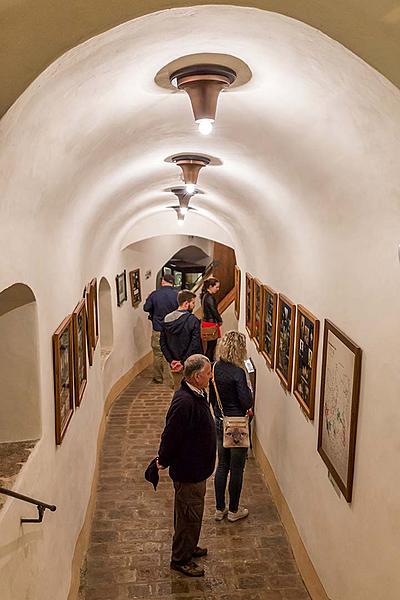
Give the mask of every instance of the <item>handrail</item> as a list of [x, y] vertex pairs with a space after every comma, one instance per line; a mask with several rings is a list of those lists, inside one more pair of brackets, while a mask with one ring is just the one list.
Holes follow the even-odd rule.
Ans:
[[26, 496], [5, 488], [0, 487], [0, 494], [6, 495], [32, 504], [36, 505], [38, 510], [38, 519], [27, 519], [21, 518], [21, 523], [42, 523], [44, 513], [46, 509], [48, 509], [53, 512], [56, 511], [56, 506], [48, 504], [39, 500]]

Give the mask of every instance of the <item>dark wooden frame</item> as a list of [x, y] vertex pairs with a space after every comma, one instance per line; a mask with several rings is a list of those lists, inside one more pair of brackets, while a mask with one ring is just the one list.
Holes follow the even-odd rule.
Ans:
[[[276, 341], [276, 331], [277, 311], [278, 295], [273, 289], [266, 285], [263, 285], [262, 303], [263, 307], [262, 329], [261, 338], [261, 353], [264, 357], [268, 366], [272, 369], [274, 368], [275, 351]], [[269, 355], [265, 348], [265, 336], [266, 314], [266, 307], [267, 295], [272, 296], [273, 302], [273, 310], [271, 327], [272, 327], [271, 349], [271, 353]]]
[[[139, 305], [142, 299], [141, 292], [141, 287], [140, 270], [139, 268], [129, 272], [129, 276], [131, 296], [132, 306], [135, 307]], [[135, 287], [135, 279], [134, 275], [137, 274], [139, 285]], [[138, 296], [135, 297], [135, 291], [139, 292]]]
[[[120, 307], [127, 299], [127, 289], [126, 274], [126, 270], [124, 270], [124, 271], [116, 276], [116, 284], [117, 302], [117, 306]], [[120, 296], [119, 289], [119, 281], [122, 277], [123, 278], [124, 286], [124, 295]]]
[[94, 335], [94, 315], [91, 288], [90, 284], [87, 284], [84, 291], [84, 298], [86, 302], [86, 335], [89, 366], [92, 366], [93, 362]]
[[[87, 383], [87, 374], [88, 370], [87, 366], [86, 343], [87, 345], [86, 334], [86, 303], [84, 298], [78, 304], [72, 313], [73, 325], [73, 343], [74, 365], [74, 378], [75, 400], [75, 405], [80, 406]], [[79, 359], [78, 336], [78, 320], [81, 312], [83, 315], [83, 327], [82, 334], [83, 352], [84, 356], [82, 357], [84, 362], [84, 378], [82, 382], [79, 379]]]
[[[283, 294], [279, 294], [277, 312], [277, 321], [275, 359], [275, 370], [283, 386], [289, 391], [291, 390], [293, 363], [294, 337], [295, 331], [296, 305]], [[279, 347], [281, 328], [281, 309], [284, 303], [291, 308], [291, 314], [290, 329], [288, 369], [287, 378], [280, 368], [279, 361]]]
[[[246, 272], [245, 277], [245, 321], [246, 329], [250, 337], [252, 337], [253, 311], [253, 302], [254, 280], [253, 276]], [[250, 301], [248, 298], [248, 286], [250, 286]], [[250, 308], [250, 319], [248, 316], [249, 306]]]
[[235, 296], [234, 311], [236, 319], [239, 320], [240, 316], [240, 304], [241, 282], [241, 271], [237, 264], [236, 266], [235, 264], [234, 271], [235, 292]]
[[[74, 380], [73, 357], [73, 328], [72, 315], [68, 315], [53, 334], [53, 360], [54, 382], [55, 404], [55, 429], [56, 445], [61, 444], [74, 411]], [[68, 356], [69, 399], [67, 417], [62, 423], [61, 418], [61, 355], [60, 340], [68, 328], [69, 329]]]
[[[359, 399], [360, 391], [361, 367], [362, 350], [347, 336], [330, 321], [325, 318], [324, 328], [323, 351], [321, 385], [318, 436], [318, 442], [317, 449], [323, 460], [327, 466], [330, 473], [347, 501], [351, 503], [352, 495], [354, 470], [355, 448], [357, 428]], [[328, 349], [328, 337], [329, 331], [344, 344], [354, 355], [353, 382], [351, 394], [351, 412], [349, 432], [347, 475], [347, 481], [343, 481], [322, 446], [322, 439], [323, 419], [325, 407], [325, 389]]]
[[[298, 305], [297, 308], [296, 334], [295, 351], [295, 359], [293, 383], [293, 393], [296, 398], [309, 419], [314, 420], [315, 393], [317, 364], [319, 337], [319, 327], [320, 323], [318, 319], [302, 305]], [[311, 373], [309, 389], [309, 402], [307, 402], [298, 389], [299, 380], [298, 371], [300, 351], [300, 341], [305, 341], [300, 339], [301, 333], [301, 320], [302, 316], [312, 322], [313, 326], [313, 339], [311, 368]]]
[[[254, 340], [256, 346], [259, 352], [261, 349], [261, 341], [263, 317], [263, 302], [262, 284], [259, 279], [255, 278], [253, 280], [253, 294], [252, 317], [252, 336]], [[257, 289], [259, 293], [259, 322], [258, 329], [257, 331], [256, 312], [256, 307]]]
[[94, 278], [90, 283], [90, 293], [91, 295], [90, 300], [93, 312], [93, 327], [92, 346], [94, 350], [96, 348], [99, 337], [99, 324], [98, 303], [97, 282], [97, 278]]

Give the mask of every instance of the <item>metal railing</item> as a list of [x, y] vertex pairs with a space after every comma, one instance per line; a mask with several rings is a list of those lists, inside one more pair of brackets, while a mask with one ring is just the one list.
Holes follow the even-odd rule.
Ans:
[[21, 518], [21, 523], [42, 523], [44, 513], [46, 509], [47, 509], [53, 512], [56, 511], [56, 506], [48, 504], [30, 497], [26, 496], [5, 488], [0, 487], [0, 494], [6, 495], [35, 505], [37, 506], [38, 514], [38, 519], [31, 519]]

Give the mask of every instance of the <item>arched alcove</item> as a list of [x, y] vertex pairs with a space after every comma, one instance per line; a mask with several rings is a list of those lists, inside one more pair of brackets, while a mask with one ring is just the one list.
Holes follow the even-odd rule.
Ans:
[[101, 355], [104, 360], [111, 352], [113, 345], [113, 325], [112, 316], [111, 293], [111, 288], [106, 278], [102, 277], [100, 281], [99, 290], [99, 302], [100, 324], [100, 336]]
[[39, 362], [38, 327], [37, 310], [35, 297], [31, 289], [24, 284], [18, 283], [7, 288], [0, 293], [0, 380], [1, 384], [0, 397], [0, 443], [33, 440], [40, 437], [41, 429], [40, 405]]

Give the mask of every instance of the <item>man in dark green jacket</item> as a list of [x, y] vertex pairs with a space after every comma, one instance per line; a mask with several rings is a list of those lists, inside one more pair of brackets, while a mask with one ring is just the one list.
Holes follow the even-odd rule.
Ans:
[[174, 534], [172, 548], [171, 568], [189, 576], [196, 577], [204, 575], [204, 570], [192, 559], [207, 555], [207, 549], [198, 547], [202, 521], [207, 478], [213, 473], [216, 454], [216, 436], [214, 420], [210, 411], [206, 390], [211, 374], [211, 366], [207, 357], [197, 354], [188, 358], [184, 365], [184, 379], [180, 387], [175, 393], [166, 417], [166, 424], [162, 434], [157, 463], [159, 469], [169, 468], [169, 474], [174, 483], [175, 493]]

